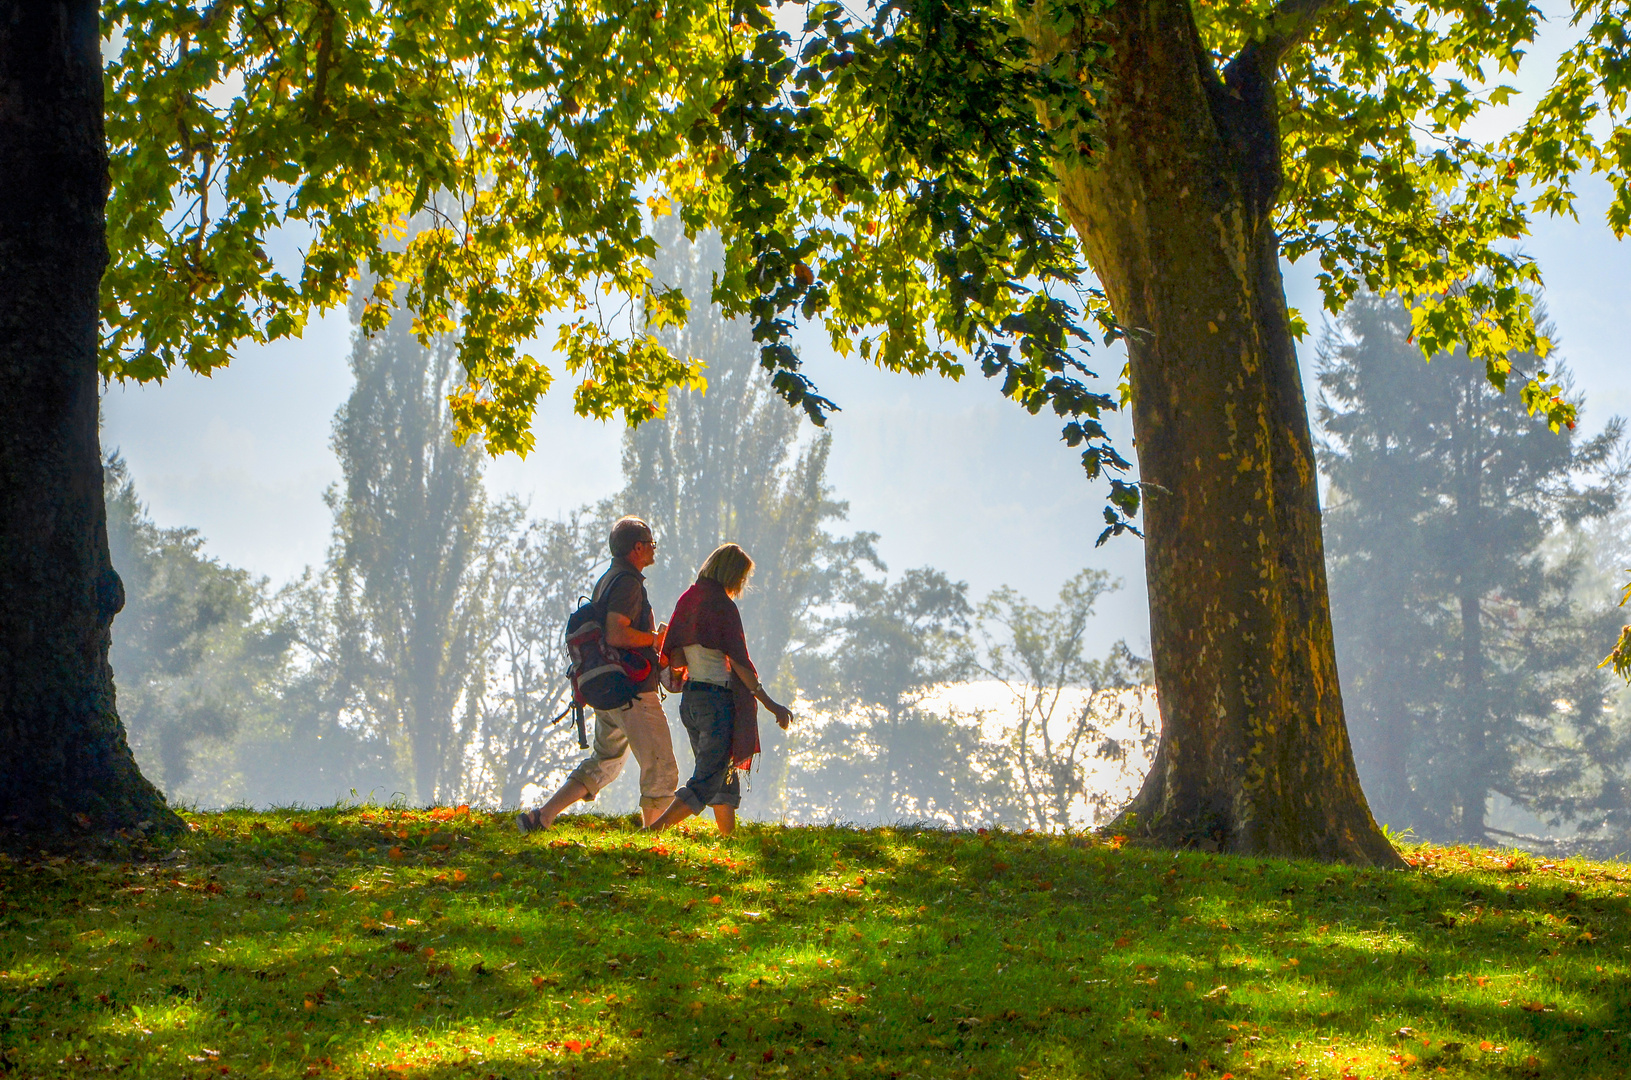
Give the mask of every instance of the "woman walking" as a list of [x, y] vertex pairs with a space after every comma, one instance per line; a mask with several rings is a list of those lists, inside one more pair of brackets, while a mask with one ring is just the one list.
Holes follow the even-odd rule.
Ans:
[[733, 542], [717, 547], [704, 562], [695, 582], [678, 600], [663, 647], [663, 657], [683, 686], [680, 716], [689, 735], [695, 761], [693, 777], [675, 793], [674, 801], [648, 828], [655, 831], [701, 813], [704, 807], [712, 807], [720, 833], [730, 835], [740, 801], [739, 771], [747, 771], [759, 747], [756, 703], [763, 703], [785, 731], [792, 719], [791, 711], [770, 698], [760, 683], [746, 646], [740, 614], [735, 601], [742, 591], [755, 564], [745, 551]]

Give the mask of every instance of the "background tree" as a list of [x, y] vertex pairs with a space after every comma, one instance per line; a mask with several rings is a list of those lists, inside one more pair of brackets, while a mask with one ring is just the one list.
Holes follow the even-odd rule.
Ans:
[[858, 576], [846, 587], [841, 610], [819, 624], [825, 647], [801, 656], [795, 670], [800, 687], [818, 704], [830, 709], [859, 708], [864, 733], [875, 753], [865, 776], [852, 776], [852, 783], [877, 820], [893, 820], [906, 810], [900, 803], [905, 765], [919, 755], [911, 737], [930, 734], [920, 718], [913, 718], [913, 708], [935, 685], [960, 679], [974, 669], [967, 644], [972, 609], [966, 597], [967, 583], [952, 582], [943, 572], [927, 567], [907, 571], [893, 582]]
[[[1083, 639], [1097, 599], [1117, 587], [1106, 572], [1087, 569], [1076, 574], [1061, 587], [1056, 607], [1043, 610], [1007, 586], [994, 592], [978, 606], [977, 619], [982, 645], [981, 669], [1003, 685], [1013, 699], [1012, 749], [1029, 824], [1042, 831], [1068, 829], [1088, 811], [1094, 819], [1103, 808], [1092, 804], [1094, 793], [1089, 786], [1089, 760], [1097, 758], [1125, 759], [1129, 749], [1107, 734], [1109, 724], [1126, 721], [1125, 710], [1144, 704], [1117, 700], [1117, 693], [1149, 682], [1148, 662], [1133, 655], [1124, 642], [1118, 642], [1102, 660], [1086, 655]], [[1157, 732], [1146, 725], [1142, 729], [1152, 744], [1141, 748], [1150, 751]]]
[[[1592, 535], [1597, 588], [1618, 594], [1618, 607], [1623, 608], [1631, 603], [1631, 583], [1625, 583], [1625, 576], [1631, 573], [1631, 507], [1623, 497], [1619, 511], [1587, 528]], [[1608, 668], [1631, 686], [1631, 626], [1623, 626], [1613, 651], [1601, 661], [1601, 666]], [[1620, 466], [1622, 471], [1631, 476], [1631, 451]]]
[[871, 534], [835, 538], [827, 525], [845, 519], [849, 504], [836, 500], [825, 476], [832, 441], [826, 432], [800, 445], [799, 417], [786, 407], [757, 363], [757, 352], [747, 320], [725, 318], [709, 300], [712, 279], [724, 266], [724, 254], [716, 232], [687, 240], [676, 215], [657, 218], [653, 234], [660, 245], [653, 261], [653, 279], [663, 287], [680, 289], [691, 305], [688, 319], [658, 336], [671, 354], [704, 361], [708, 390], [684, 389], [672, 391], [664, 415], [627, 432], [623, 453], [624, 489], [615, 502], [620, 511], [645, 515], [659, 534], [659, 560], [647, 576], [654, 603], [666, 614], [713, 548], [726, 540], [741, 544], [757, 562], [750, 587], [739, 601], [751, 649], [765, 679], [775, 681], [788, 648], [796, 644], [813, 611], [832, 602], [858, 560], [874, 559]]
[[227, 567], [203, 554], [203, 538], [192, 528], [161, 529], [147, 516], [125, 462], [115, 453], [106, 463], [109, 546], [113, 564], [125, 584], [126, 604], [114, 624], [110, 658], [133, 751], [173, 799], [193, 779], [194, 759], [201, 742], [230, 740], [246, 718], [274, 708], [289, 635], [265, 615], [264, 583], [253, 581], [247, 571]]
[[[1410, 313], [1397, 298], [1360, 295], [1320, 343], [1321, 462], [1333, 485], [1326, 527], [1330, 542], [1333, 607], [1359, 765], [1373, 804], [1386, 820], [1436, 839], [1488, 843], [1487, 799], [1495, 792], [1548, 819], [1624, 829], [1631, 809], [1624, 797], [1631, 734], [1612, 722], [1606, 680], [1594, 665], [1614, 635], [1602, 605], [1584, 606], [1576, 595], [1584, 557], [1555, 543], [1557, 530], [1610, 515], [1622, 477], [1613, 469], [1624, 426], [1617, 418], [1591, 440], [1553, 429], [1529, 415], [1516, 394], [1497, 391], [1471, 366], [1445, 357], [1421, 371], [1422, 353], [1411, 341]], [[1567, 368], [1553, 360], [1554, 376], [1567, 387]], [[1514, 358], [1521, 370], [1541, 363], [1533, 356]]]
[[571, 722], [555, 722], [571, 698], [564, 641], [566, 620], [604, 565], [609, 515], [582, 511], [554, 521], [526, 521], [522, 505], [507, 499], [490, 511], [491, 533], [497, 543], [486, 605], [492, 630], [472, 686], [485, 688], [478, 695], [480, 720], [469, 770], [462, 788], [467, 797], [510, 808], [522, 804], [522, 789], [531, 782], [547, 787], [551, 774], [575, 764], [579, 754]]
[[232, 744], [200, 766], [210, 770], [210, 782], [197, 784], [188, 793], [205, 805], [328, 805], [345, 797], [386, 801], [405, 792], [396, 753], [371, 723], [364, 664], [358, 655], [354, 608], [342, 608], [330, 567], [308, 570], [273, 597], [273, 610], [289, 642], [288, 662], [280, 674], [276, 707], [246, 718]]
[[[830, 702], [804, 717], [771, 767], [776, 773], [776, 785], [763, 810], [776, 819], [793, 823], [837, 821], [871, 825], [918, 821], [965, 829], [997, 824], [1022, 829], [1028, 821], [1007, 745], [985, 736], [982, 714], [954, 709], [906, 708], [891, 731], [878, 726], [875, 716]], [[878, 741], [885, 733], [894, 739], [894, 768], [897, 784], [893, 797], [886, 798], [875, 784], [886, 768], [890, 747]]]
[[344, 480], [327, 496], [335, 517], [333, 568], [337, 614], [347, 638], [342, 647], [359, 669], [354, 683], [362, 692], [370, 727], [393, 747], [408, 798], [427, 803], [454, 792], [479, 713], [472, 675], [488, 635], [487, 591], [493, 570], [485, 541], [487, 505], [480, 478], [482, 457], [478, 444], [455, 445], [446, 398], [461, 378], [452, 341], [444, 337], [425, 347], [413, 335], [413, 316], [399, 309], [386, 329], [375, 336], [358, 333], [350, 362], [357, 384], [335, 419], [333, 442]]

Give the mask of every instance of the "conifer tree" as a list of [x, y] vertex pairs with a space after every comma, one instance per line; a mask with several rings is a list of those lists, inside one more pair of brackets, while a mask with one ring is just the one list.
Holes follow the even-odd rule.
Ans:
[[[1500, 393], [1464, 357], [1440, 356], [1424, 368], [1421, 350], [1411, 342], [1411, 314], [1397, 298], [1361, 294], [1322, 339], [1319, 355], [1321, 462], [1332, 483], [1325, 523], [1340, 665], [1357, 762], [1377, 818], [1441, 841], [1490, 842], [1486, 803], [1495, 792], [1547, 819], [1623, 830], [1631, 819], [1624, 793], [1631, 743], [1606, 712], [1607, 679], [1594, 666], [1613, 640], [1613, 617], [1581, 603], [1575, 592], [1583, 557], [1557, 542], [1559, 531], [1613, 512], [1620, 480], [1614, 466], [1624, 427], [1617, 417], [1592, 439], [1531, 416], [1513, 391]], [[1543, 366], [1535, 356], [1515, 356], [1514, 369], [1532, 373]], [[1544, 367], [1566, 387], [1568, 370], [1553, 358]]]

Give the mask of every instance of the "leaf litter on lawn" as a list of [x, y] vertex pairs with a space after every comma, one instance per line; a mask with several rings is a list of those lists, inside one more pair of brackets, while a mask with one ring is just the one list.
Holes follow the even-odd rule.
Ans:
[[0, 1062], [19, 1076], [512, 1076], [568, 1070], [575, 1076], [1333, 1076], [1627, 1076], [1627, 867], [1422, 844], [1404, 850], [1415, 869], [1402, 873], [1148, 850], [1091, 836], [744, 825], [728, 841], [700, 826], [645, 837], [626, 820], [577, 815], [546, 834], [518, 835], [503, 816], [465, 808], [347, 807], [320, 811], [187, 814], [195, 831], [135, 862], [0, 861]]

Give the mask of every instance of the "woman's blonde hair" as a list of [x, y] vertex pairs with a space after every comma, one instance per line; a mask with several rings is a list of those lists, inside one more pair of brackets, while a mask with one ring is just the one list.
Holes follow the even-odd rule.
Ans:
[[698, 573], [698, 580], [707, 579], [718, 583], [733, 597], [741, 593], [755, 564], [745, 550], [735, 543], [725, 543], [716, 548], [707, 558]]

